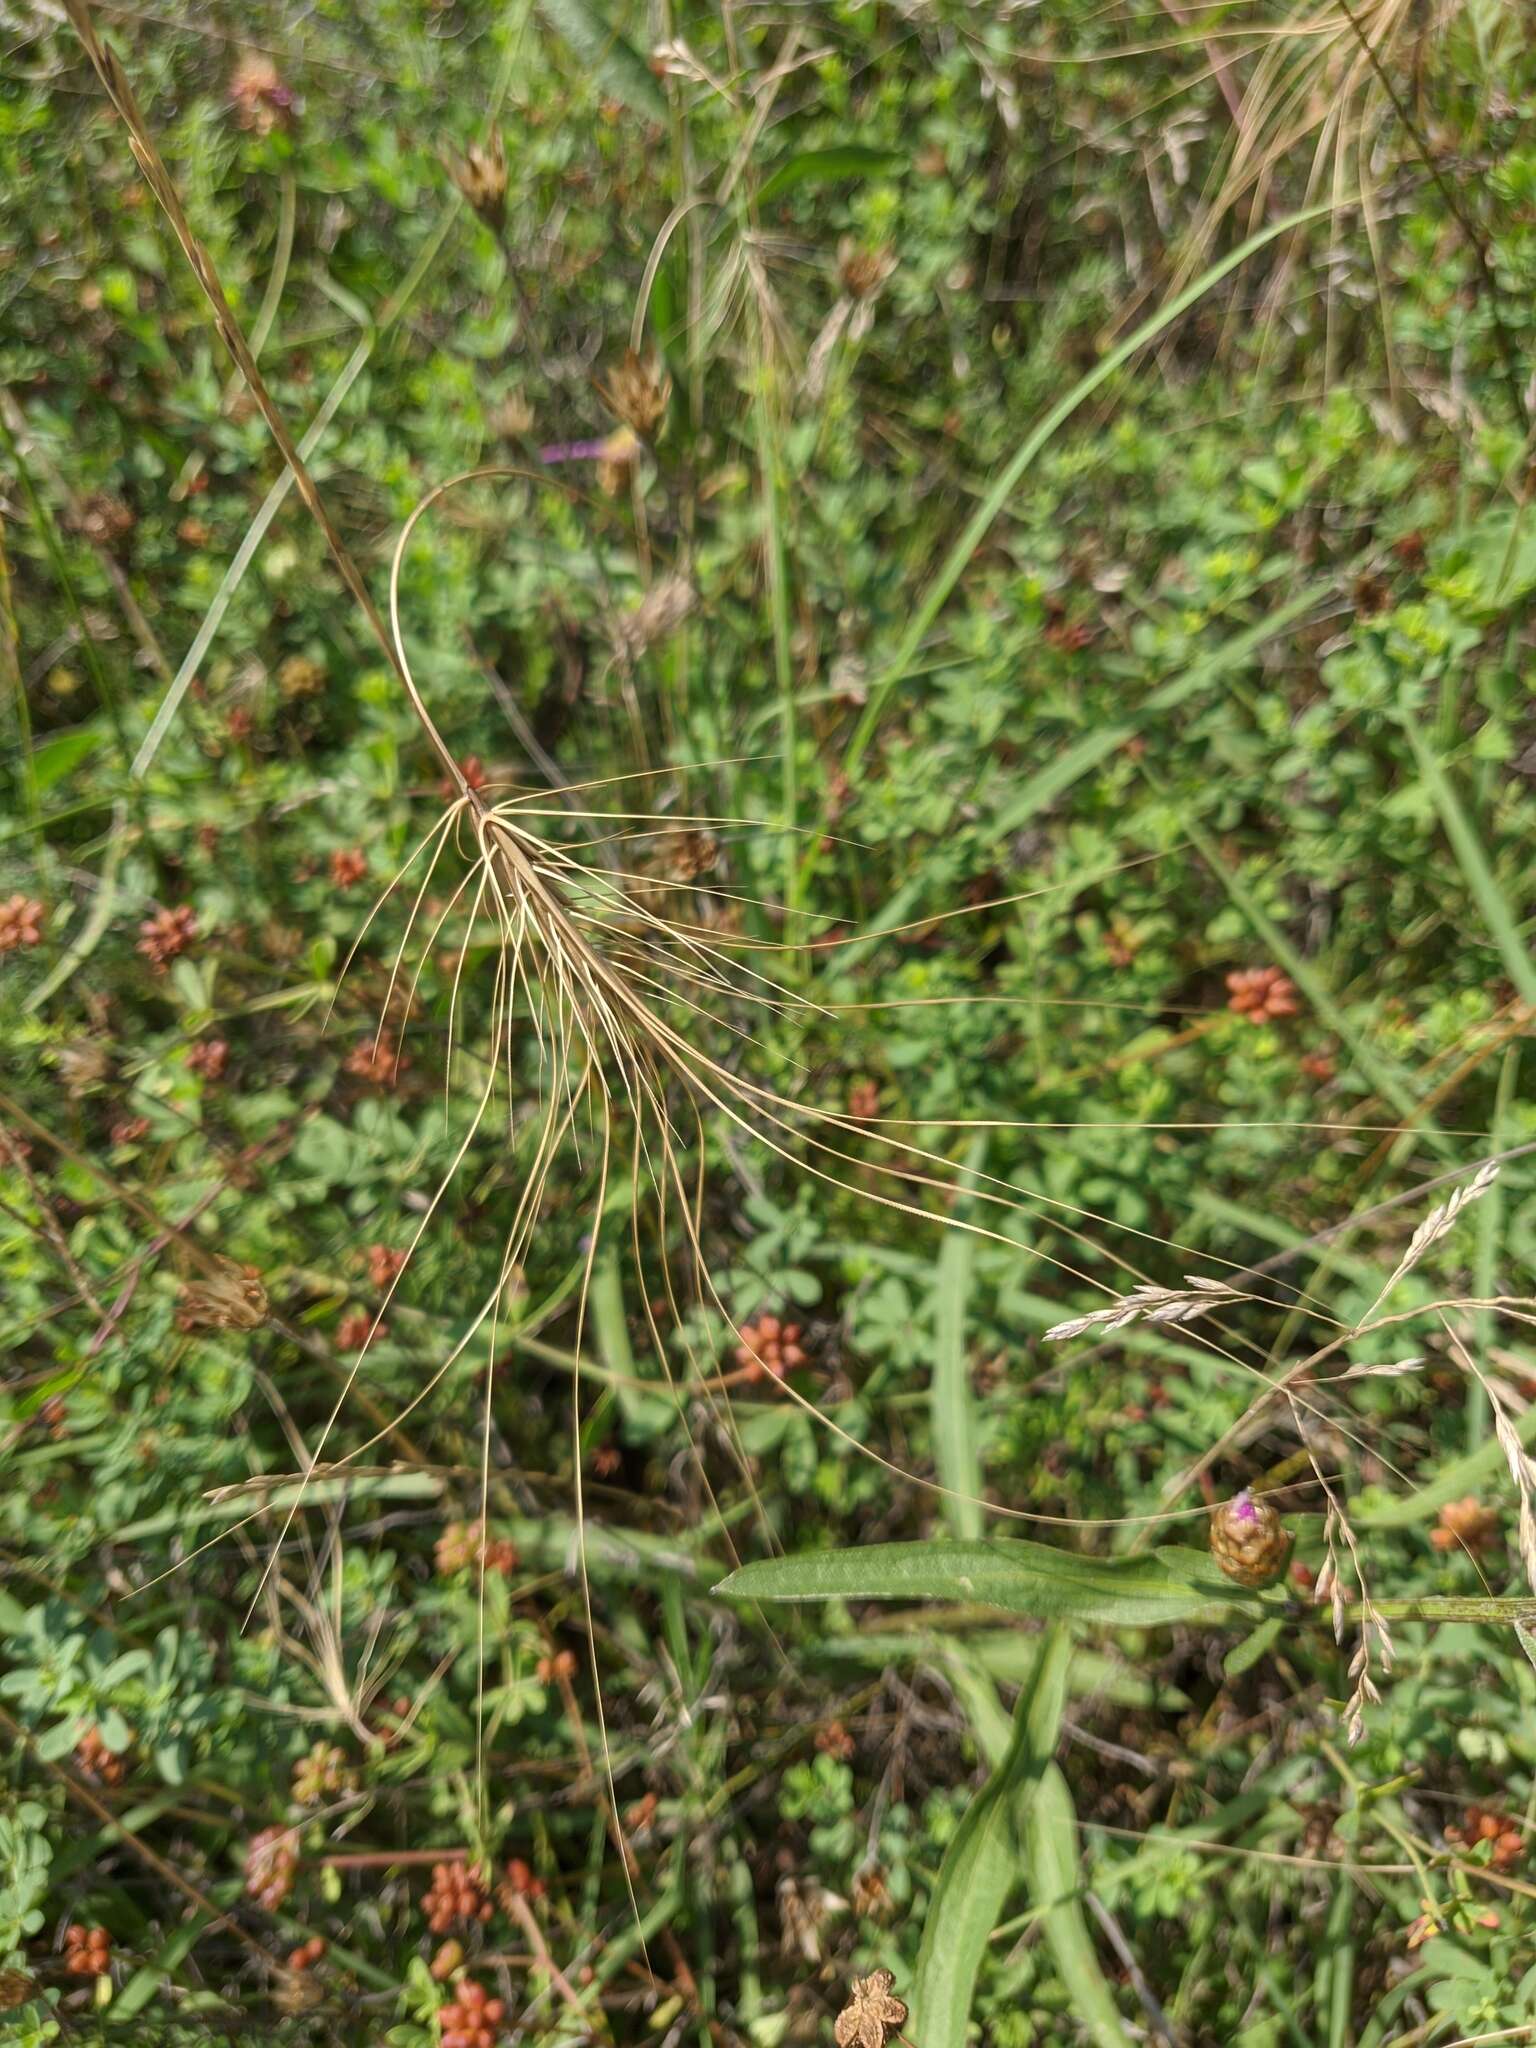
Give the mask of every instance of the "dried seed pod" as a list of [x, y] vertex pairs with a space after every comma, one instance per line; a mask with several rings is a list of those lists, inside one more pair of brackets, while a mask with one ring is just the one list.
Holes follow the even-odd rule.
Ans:
[[1291, 1538], [1274, 1506], [1245, 1490], [1217, 1507], [1212, 1514], [1210, 1528], [1210, 1551], [1224, 1574], [1245, 1587], [1263, 1587], [1281, 1574], [1290, 1550]]

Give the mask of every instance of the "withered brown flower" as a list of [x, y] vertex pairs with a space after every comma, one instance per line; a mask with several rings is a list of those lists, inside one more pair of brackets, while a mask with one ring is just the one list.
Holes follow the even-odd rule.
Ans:
[[853, 1980], [848, 2001], [834, 2023], [834, 2039], [838, 2048], [884, 2048], [907, 2022], [908, 2006], [893, 1994], [895, 1976], [887, 1969], [877, 1969], [866, 1978]]
[[495, 131], [488, 146], [471, 144], [463, 158], [448, 158], [448, 169], [457, 188], [479, 217], [492, 227], [500, 229], [505, 217], [505, 198], [508, 181], [508, 170], [502, 136]]
[[266, 1319], [269, 1309], [268, 1295], [256, 1267], [222, 1258], [218, 1259], [219, 1273], [200, 1283], [189, 1283], [183, 1287], [177, 1313], [177, 1324], [184, 1332], [206, 1329], [231, 1329], [254, 1330]]
[[596, 390], [614, 415], [643, 439], [650, 439], [665, 413], [671, 395], [671, 379], [662, 371], [654, 349], [641, 356], [632, 348], [628, 348], [620, 365], [611, 372], [606, 383], [597, 382]]

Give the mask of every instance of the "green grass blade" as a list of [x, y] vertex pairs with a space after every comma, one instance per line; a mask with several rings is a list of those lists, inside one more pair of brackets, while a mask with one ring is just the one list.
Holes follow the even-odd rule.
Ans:
[[1536, 964], [1522, 938], [1514, 908], [1499, 885], [1486, 854], [1439, 759], [1425, 739], [1411, 711], [1405, 708], [1401, 717], [1421, 777], [1426, 785], [1471, 893], [1509, 975], [1523, 1001], [1536, 1006]]
[[947, 1852], [927, 1912], [913, 1986], [911, 2030], [923, 2048], [964, 2048], [976, 1976], [1010, 1892], [1023, 1876], [1019, 1834], [1030, 1804], [1056, 1746], [1065, 1699], [1070, 1650], [1065, 1632], [1056, 1628], [1042, 1639], [1032, 1679], [1020, 1694], [1006, 1755], [966, 1814]]
[[1108, 353], [1053, 406], [1023, 440], [952, 547], [916, 609], [893, 658], [874, 683], [844, 760], [844, 773], [851, 776], [867, 748], [891, 691], [906, 675], [934, 621], [1019, 480], [1060, 427], [1097, 390], [1132, 357], [1156, 339], [1223, 278], [1272, 241], [1331, 210], [1321, 204], [1292, 214], [1262, 229], [1200, 275]]
[[[967, 1371], [966, 1328], [977, 1241], [968, 1231], [949, 1232], [938, 1256], [935, 1292], [935, 1360], [930, 1396], [935, 1461], [939, 1481], [950, 1491], [943, 1504], [952, 1533], [960, 1539], [980, 1539], [983, 1529], [982, 1485], [977, 1406]], [[969, 1148], [962, 1186], [974, 1185], [975, 1175], [983, 1169], [987, 1144], [985, 1135], [975, 1138]]]

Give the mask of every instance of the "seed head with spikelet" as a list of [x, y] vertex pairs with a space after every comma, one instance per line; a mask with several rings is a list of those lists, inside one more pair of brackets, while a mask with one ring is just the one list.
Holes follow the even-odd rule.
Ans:
[[487, 145], [471, 144], [463, 157], [449, 157], [448, 166], [453, 182], [477, 215], [491, 227], [499, 231], [504, 224], [508, 169], [503, 141], [499, 131], [493, 133]]
[[663, 371], [653, 349], [642, 356], [632, 347], [627, 349], [621, 363], [595, 388], [611, 412], [643, 441], [651, 440], [667, 409], [671, 392], [671, 379]]

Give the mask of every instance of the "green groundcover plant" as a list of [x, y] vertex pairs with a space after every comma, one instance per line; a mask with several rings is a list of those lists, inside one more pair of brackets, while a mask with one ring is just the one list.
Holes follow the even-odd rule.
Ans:
[[7, 800], [0, 826], [0, 2008], [16, 2042], [711, 2043], [711, 2048], [1450, 2043], [1536, 2034], [1536, 1743], [1536, 1173], [1531, 435], [1536, 289], [1536, 54], [1512, 4], [826, 1], [807, 7], [444, 0], [150, 14], [68, 0], [7, 20], [0, 115], [0, 670]]

